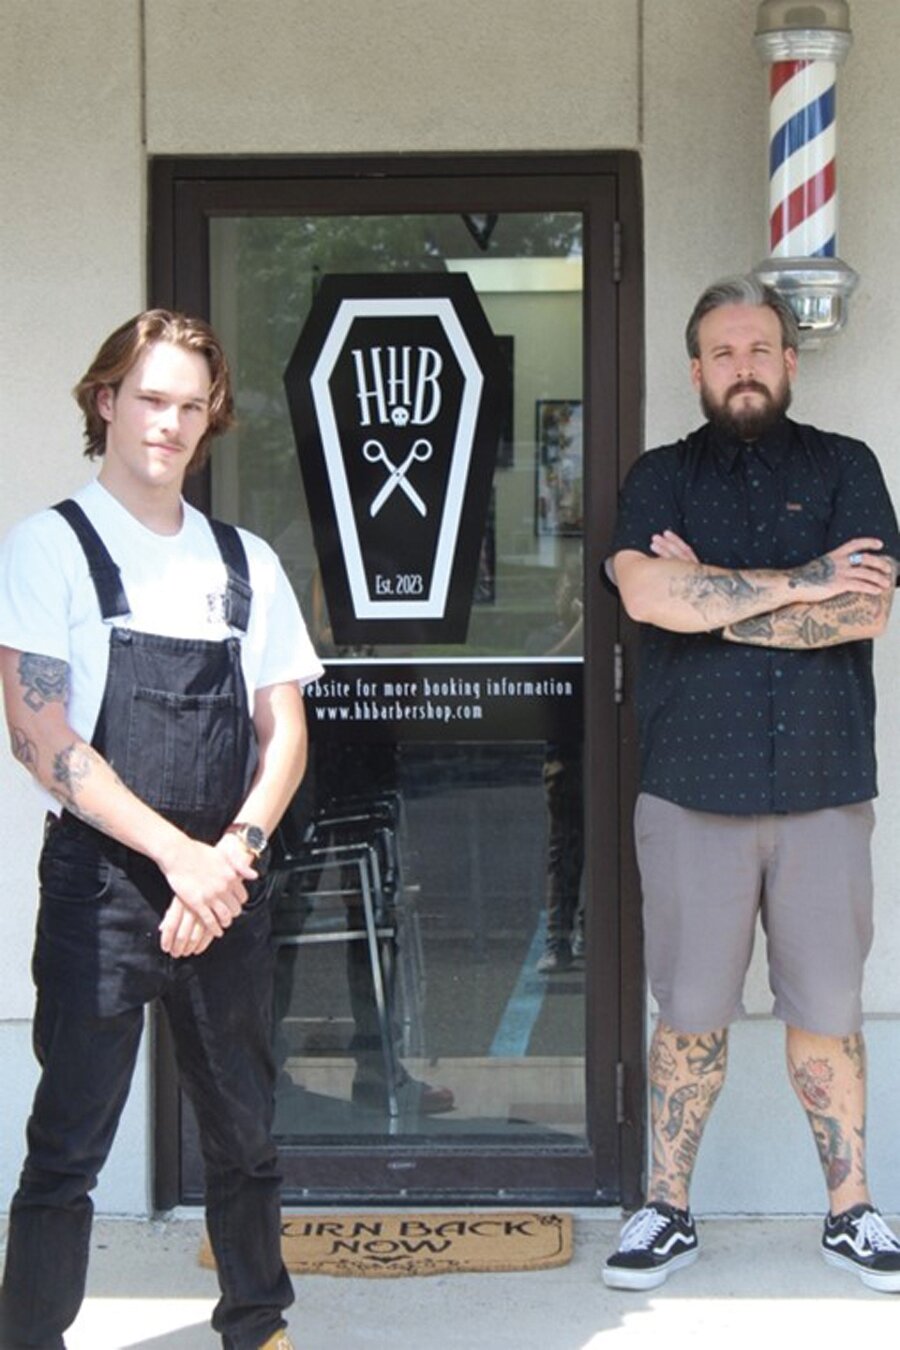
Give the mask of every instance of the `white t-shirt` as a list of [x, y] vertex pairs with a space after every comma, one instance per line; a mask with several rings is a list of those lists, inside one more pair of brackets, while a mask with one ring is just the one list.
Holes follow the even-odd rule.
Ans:
[[[16, 525], [0, 546], [0, 645], [66, 661], [71, 671], [70, 726], [88, 742], [92, 737], [106, 682], [110, 626], [116, 625], [164, 636], [221, 641], [233, 633], [222, 617], [227, 572], [205, 516], [185, 502], [182, 528], [176, 536], [162, 536], [144, 527], [96, 480], [75, 495], [119, 569], [132, 614], [104, 623], [82, 546], [70, 525], [52, 508], [38, 513]], [[255, 690], [274, 684], [296, 681], [303, 686], [324, 673], [308, 635], [293, 591], [273, 550], [260, 538], [240, 529], [248, 561], [253, 594], [249, 629], [241, 643], [241, 662], [251, 708]], [[47, 804], [58, 811], [60, 807], [47, 795]]]

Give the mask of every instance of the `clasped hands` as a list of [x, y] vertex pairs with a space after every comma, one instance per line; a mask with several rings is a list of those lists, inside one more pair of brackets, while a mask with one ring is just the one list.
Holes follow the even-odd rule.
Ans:
[[252, 856], [235, 834], [225, 834], [212, 846], [185, 836], [174, 859], [163, 870], [174, 895], [159, 927], [161, 949], [173, 957], [198, 956], [224, 933], [241, 913], [248, 896], [247, 883], [258, 878]]

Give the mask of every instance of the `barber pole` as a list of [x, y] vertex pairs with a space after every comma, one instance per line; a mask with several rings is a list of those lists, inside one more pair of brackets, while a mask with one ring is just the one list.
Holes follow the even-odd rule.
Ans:
[[770, 191], [770, 248], [772, 257], [834, 257], [836, 252], [836, 207], [835, 122], [836, 64], [832, 61], [797, 59], [774, 61], [770, 73], [770, 134], [769, 157]]
[[849, 7], [844, 0], [827, 0], [818, 4], [796, 4], [786, 0], [761, 0], [755, 42], [760, 55], [770, 64], [769, 181], [769, 258], [755, 268], [757, 275], [783, 293], [795, 309], [805, 342], [815, 342], [841, 328], [846, 321], [846, 301], [858, 281], [857, 274], [837, 257], [836, 72], [850, 50]]

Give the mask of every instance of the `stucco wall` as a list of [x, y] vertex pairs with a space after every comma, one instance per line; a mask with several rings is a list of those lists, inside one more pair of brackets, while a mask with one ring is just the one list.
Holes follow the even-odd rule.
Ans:
[[[5, 151], [0, 157], [2, 326], [0, 368], [5, 433], [0, 528], [84, 480], [75, 413], [68, 392], [100, 338], [145, 300], [146, 154], [188, 154], [617, 148], [641, 150], [645, 196], [647, 445], [669, 438], [698, 420], [681, 341], [683, 321], [699, 288], [713, 276], [748, 266], [766, 254], [766, 81], [752, 44], [756, 0], [496, 0], [490, 7], [472, 0], [255, 0], [78, 0], [5, 0], [0, 18], [0, 109]], [[839, 81], [840, 252], [863, 275], [847, 332], [822, 351], [802, 355], [796, 415], [864, 437], [875, 447], [900, 500], [900, 462], [890, 398], [900, 361], [900, 333], [890, 300], [900, 281], [900, 246], [892, 128], [900, 116], [900, 88], [892, 55], [900, 42], [900, 7], [851, 0], [855, 44]], [[761, 968], [756, 962], [748, 1002], [754, 1019], [736, 1035], [730, 1082], [698, 1171], [697, 1205], [712, 1210], [818, 1208], [820, 1179], [799, 1111], [792, 1114]], [[895, 957], [900, 957], [900, 921], [893, 888], [900, 861], [900, 771], [897, 767], [900, 626], [879, 645], [881, 800], [877, 841], [878, 935], [867, 984], [867, 1006], [873, 1014], [873, 1175], [882, 1205], [900, 1210], [900, 1160], [891, 1156], [886, 1123], [896, 1115], [889, 1068], [900, 1031]], [[0, 1205], [13, 1186], [28, 1090], [29, 953], [34, 903], [33, 863], [41, 821], [20, 771], [0, 758], [0, 840], [7, 871], [6, 901], [0, 909], [0, 1071], [17, 1089], [0, 1095]], [[143, 1212], [148, 1152], [144, 1069], [124, 1127], [129, 1166], [112, 1171], [99, 1198], [103, 1209]]]

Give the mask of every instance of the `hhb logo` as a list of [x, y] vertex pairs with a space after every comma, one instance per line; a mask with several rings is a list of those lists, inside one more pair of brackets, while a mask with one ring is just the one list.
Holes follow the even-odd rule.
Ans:
[[500, 397], [507, 373], [470, 281], [463, 275], [426, 274], [421, 276], [325, 277], [284, 377], [332, 625], [337, 643], [462, 641], [465, 637], [496, 454]]

